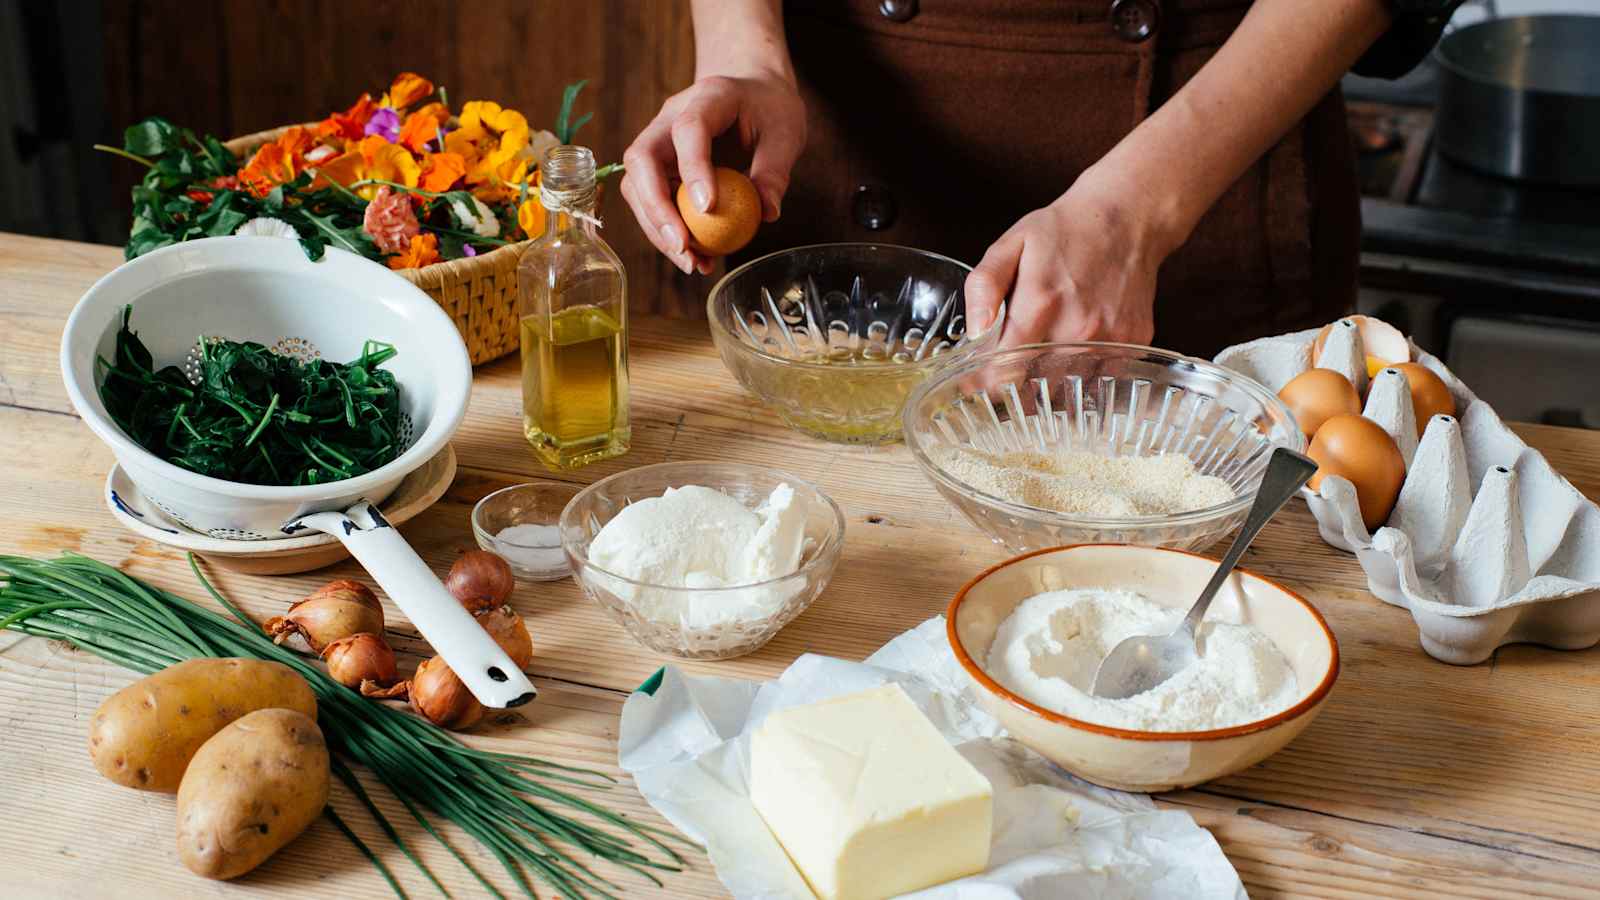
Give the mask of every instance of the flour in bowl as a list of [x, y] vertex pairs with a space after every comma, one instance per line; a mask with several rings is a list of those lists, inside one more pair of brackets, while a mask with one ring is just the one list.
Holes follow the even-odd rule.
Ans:
[[1175, 453], [1135, 457], [1112, 457], [1078, 450], [1057, 455], [1034, 452], [992, 454], [969, 448], [941, 445], [932, 448], [929, 455], [949, 474], [977, 490], [1016, 504], [1068, 514], [1100, 518], [1121, 518], [1171, 514], [1207, 508], [1232, 500], [1237, 495], [1221, 478], [1200, 474], [1188, 457]]
[[1096, 698], [1090, 692], [1097, 666], [1118, 642], [1134, 635], [1171, 633], [1184, 611], [1163, 607], [1132, 591], [1108, 589], [1047, 591], [1024, 600], [1000, 626], [989, 651], [985, 671], [1006, 688], [1037, 705], [1086, 722], [1132, 730], [1173, 732], [1211, 730], [1257, 721], [1289, 708], [1299, 695], [1296, 677], [1285, 656], [1263, 632], [1251, 626], [1208, 621], [1199, 627], [1199, 661], [1150, 691], [1120, 700]]

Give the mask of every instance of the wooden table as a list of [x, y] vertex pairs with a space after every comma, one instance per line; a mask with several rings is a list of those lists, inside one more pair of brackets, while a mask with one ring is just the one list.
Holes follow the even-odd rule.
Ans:
[[[1187, 811], [1214, 833], [1253, 895], [1400, 896], [1591, 896], [1600, 877], [1600, 650], [1563, 652], [1513, 645], [1482, 666], [1456, 669], [1423, 654], [1410, 616], [1369, 596], [1354, 558], [1323, 545], [1303, 504], [1294, 504], [1261, 534], [1244, 563], [1301, 591], [1325, 613], [1342, 644], [1343, 674], [1323, 714], [1295, 743], [1260, 765], [1229, 779], [1158, 798], [1162, 805]], [[940, 612], [959, 583], [1004, 556], [928, 487], [903, 448], [867, 450], [830, 446], [791, 433], [736, 386], [717, 359], [702, 324], [647, 319], [634, 324], [632, 346], [634, 448], [628, 456], [558, 478], [587, 482], [628, 467], [667, 460], [734, 459], [781, 467], [823, 485], [848, 514], [848, 541], [835, 580], [817, 603], [759, 653], [730, 662], [680, 664], [695, 673], [770, 678], [806, 650], [859, 660], [897, 634]], [[0, 897], [265, 896], [286, 891], [318, 896], [387, 897], [389, 890], [345, 840], [323, 821], [255, 873], [226, 886], [192, 877], [174, 858], [172, 798], [116, 788], [95, 775], [86, 754], [86, 721], [101, 699], [134, 679], [132, 674], [61, 645], [0, 635], [0, 768]], [[58, 377], [57, 344], [66, 314], [83, 290], [122, 258], [115, 248], [0, 236], [0, 552], [46, 556], [79, 550], [194, 599], [201, 594], [180, 555], [125, 532], [105, 511], [100, 492], [112, 455], [73, 415]], [[535, 634], [537, 703], [493, 719], [472, 741], [615, 773], [617, 716], [627, 693], [667, 660], [641, 648], [570, 583], [519, 586], [513, 601]], [[470, 546], [469, 509], [489, 490], [530, 478], [549, 478], [521, 442], [517, 362], [510, 358], [479, 369], [467, 421], [455, 439], [461, 470], [445, 499], [402, 529], [414, 547], [441, 572], [456, 552]], [[1590, 497], [1600, 496], [1600, 433], [1521, 425], [1518, 431]], [[349, 562], [311, 575], [273, 578], [219, 574], [222, 590], [262, 619], [331, 577], [361, 574]], [[333, 805], [386, 858], [414, 897], [432, 893], [341, 787]], [[723, 897], [703, 857], [659, 892], [623, 873], [628, 896]], [[413, 826], [406, 836], [459, 897], [477, 894], [465, 871]], [[407, 622], [391, 609], [391, 626], [407, 671], [424, 649]], [[625, 781], [602, 799], [652, 821], [660, 821]], [[403, 810], [380, 790], [379, 804], [404, 831]], [[457, 832], [454, 845], [474, 854], [476, 846]]]

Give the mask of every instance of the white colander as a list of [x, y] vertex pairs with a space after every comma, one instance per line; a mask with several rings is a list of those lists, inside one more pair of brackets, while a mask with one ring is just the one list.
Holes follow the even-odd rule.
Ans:
[[[312, 529], [328, 532], [342, 541], [484, 704], [503, 708], [533, 699], [534, 687], [375, 509], [405, 477], [444, 447], [464, 416], [472, 379], [469, 357], [452, 321], [432, 299], [397, 274], [358, 255], [330, 248], [321, 262], [308, 261], [298, 242], [277, 237], [236, 236], [186, 242], [147, 254], [105, 275], [82, 297], [69, 317], [62, 339], [61, 364], [67, 392], [81, 419], [105, 442], [142, 493], [188, 528], [217, 538], [273, 541]], [[156, 366], [183, 365], [202, 336], [257, 342], [298, 357], [355, 358], [368, 339], [394, 344], [399, 353], [384, 365], [400, 384], [409, 447], [394, 461], [362, 476], [323, 485], [279, 487], [231, 482], [194, 473], [155, 457], [127, 437], [105, 412], [95, 378], [95, 356], [112, 358], [123, 307], [132, 304], [131, 325], [151, 352]]]

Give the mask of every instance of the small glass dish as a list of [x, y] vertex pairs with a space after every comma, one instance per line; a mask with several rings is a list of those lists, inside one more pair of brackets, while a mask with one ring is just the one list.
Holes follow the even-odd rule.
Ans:
[[564, 507], [582, 490], [581, 486], [557, 482], [531, 482], [500, 489], [482, 498], [474, 507], [471, 519], [474, 533], [479, 547], [503, 557], [518, 577], [539, 581], [557, 580], [571, 574], [572, 569], [562, 546], [559, 523]]
[[761, 257], [732, 270], [713, 287], [706, 304], [711, 334], [723, 361], [739, 382], [797, 431], [830, 442], [874, 445], [901, 439], [901, 411], [910, 392], [938, 368], [966, 354], [996, 346], [1000, 328], [968, 334], [963, 286], [971, 267], [952, 259], [917, 249], [884, 244], [838, 243], [798, 247]]
[[[808, 482], [765, 466], [713, 462], [679, 462], [650, 465], [618, 473], [583, 489], [560, 516], [562, 543], [582, 591], [610, 613], [637, 641], [657, 652], [688, 659], [725, 659], [744, 655], [761, 647], [810, 605], [827, 586], [840, 557], [846, 524], [840, 508], [824, 493]], [[668, 488], [698, 485], [718, 490], [755, 510], [779, 484], [788, 484], [806, 502], [805, 543], [798, 569], [789, 575], [754, 584], [713, 588], [690, 588], [649, 584], [609, 572], [587, 561], [588, 546], [606, 523], [632, 502], [661, 496]], [[734, 606], [747, 613], [731, 617], [718, 614]]]

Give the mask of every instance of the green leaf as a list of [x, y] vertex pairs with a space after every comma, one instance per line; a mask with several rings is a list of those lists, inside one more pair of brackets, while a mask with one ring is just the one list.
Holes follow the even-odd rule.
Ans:
[[146, 157], [159, 156], [179, 147], [180, 139], [179, 130], [169, 122], [159, 117], [151, 117], [125, 129], [123, 150]]
[[570, 125], [573, 108], [579, 93], [587, 83], [587, 78], [569, 85], [564, 89], [562, 102], [558, 114], [554, 130], [554, 134], [562, 144], [570, 144], [578, 128], [588, 120], [587, 116], [579, 120], [576, 125]]

